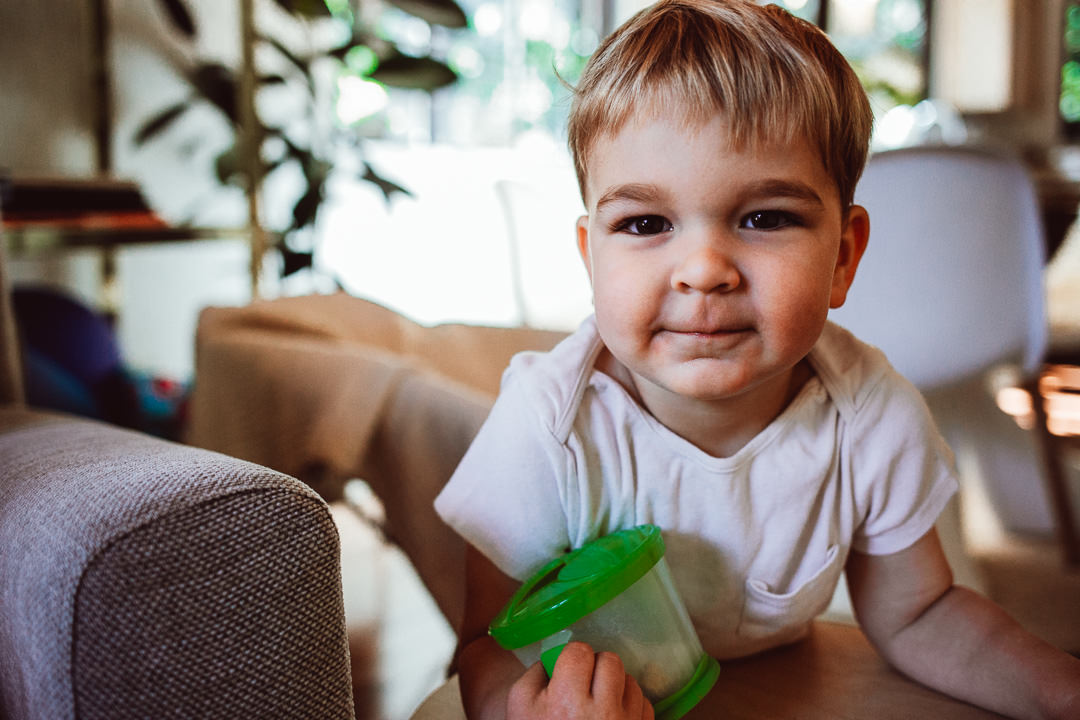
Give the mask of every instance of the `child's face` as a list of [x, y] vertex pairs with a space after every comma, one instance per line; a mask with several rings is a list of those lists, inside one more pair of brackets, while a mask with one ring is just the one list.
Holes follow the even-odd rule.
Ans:
[[616, 136], [598, 139], [590, 154], [585, 194], [588, 215], [578, 220], [578, 244], [592, 281], [597, 325], [608, 350], [629, 371], [643, 396], [650, 387], [701, 400], [722, 400], [790, 383], [792, 368], [808, 354], [825, 325], [828, 309], [842, 304], [868, 236], [868, 221], [861, 207], [843, 213], [834, 182], [827, 174], [815, 150], [804, 141], [737, 150], [730, 146], [726, 123], [719, 117], [704, 125], [686, 128], [674, 121], [649, 117], [629, 122]]

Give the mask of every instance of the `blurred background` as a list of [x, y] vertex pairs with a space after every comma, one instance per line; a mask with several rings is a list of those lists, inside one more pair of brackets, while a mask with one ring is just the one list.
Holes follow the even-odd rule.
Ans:
[[[10, 179], [130, 181], [163, 226], [199, 229], [198, 233], [114, 248], [101, 289], [103, 254], [72, 241], [63, 253], [11, 253], [14, 279], [40, 277], [74, 288], [86, 300], [116, 308], [116, 329], [124, 355], [132, 365], [186, 381], [192, 372], [190, 345], [195, 308], [206, 303], [242, 303], [252, 296], [250, 221], [257, 222], [269, 251], [257, 261], [260, 296], [342, 289], [387, 304], [425, 323], [448, 320], [570, 328], [588, 311], [588, 291], [573, 248], [572, 223], [581, 209], [563, 138], [569, 89], [600, 38], [645, 3], [635, 0], [365, 0], [218, 2], [207, 0], [16, 0], [0, 6], [0, 172]], [[857, 69], [873, 99], [877, 148], [929, 141], [995, 143], [1023, 152], [1039, 170], [1076, 171], [1070, 140], [1080, 116], [1079, 8], [1058, 0], [786, 0], [788, 10], [823, 25]], [[257, 202], [250, 202], [244, 186], [253, 161], [259, 169]], [[252, 80], [245, 86], [244, 57], [250, 58]], [[253, 116], [245, 120], [243, 96], [251, 99]]]
[[[4, 0], [0, 5], [0, 188], [6, 270], [14, 285], [26, 344], [43, 352], [25, 361], [48, 397], [62, 407], [175, 438], [183, 437], [186, 400], [195, 378], [195, 334], [200, 310], [209, 306], [243, 306], [255, 300], [343, 291], [379, 303], [423, 325], [451, 322], [571, 330], [590, 312], [590, 291], [575, 248], [574, 221], [583, 211], [564, 137], [570, 89], [603, 36], [647, 3], [637, 0]], [[1044, 284], [1052, 361], [1080, 365], [1080, 244], [1074, 228], [1080, 193], [1080, 3], [1072, 0], [781, 0], [786, 9], [824, 28], [865, 83], [875, 114], [874, 151], [925, 145], [988, 146], [1021, 159], [1034, 184], [1045, 243]], [[401, 554], [377, 532], [380, 501], [360, 483], [347, 489], [349, 512], [334, 506], [345, 547], [346, 603], [353, 629], [379, 640], [354, 644], [354, 680], [367, 717], [404, 718], [442, 677], [455, 639]], [[975, 380], [962, 400], [944, 400], [983, 445], [1003, 480], [970, 504], [1010, 530], [1045, 539], [1055, 532], [1035, 446], [1031, 392], [1009, 373]], [[1031, 575], [1037, 548], [999, 574], [998, 586], [1029, 591], [1017, 606], [1028, 620], [1039, 617], [1048, 596], [1060, 609], [1046, 634], [1080, 649], [1080, 575], [1055, 560]], [[52, 366], [45, 351], [67, 354], [79, 367], [123, 368], [109, 377], [110, 398], [126, 393], [122, 407], [97, 408]], [[1080, 436], [1080, 373], [1055, 375], [1057, 436]], [[1075, 501], [1080, 454], [1075, 444], [1062, 450]], [[35, 346], [34, 329], [48, 329], [63, 348]]]

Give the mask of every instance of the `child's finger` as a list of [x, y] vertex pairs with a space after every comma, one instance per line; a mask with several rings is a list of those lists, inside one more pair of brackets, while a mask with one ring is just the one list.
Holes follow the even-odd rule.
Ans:
[[624, 681], [624, 686], [622, 698], [622, 705], [625, 710], [628, 717], [635, 718], [643, 717], [644, 713], [645, 698], [639, 686], [634, 678], [626, 673]]
[[569, 692], [581, 697], [588, 697], [590, 690], [594, 670], [595, 658], [594, 652], [588, 644], [575, 641], [566, 645], [559, 655], [552, 673], [551, 685], [559, 688], [559, 692]]
[[643, 705], [641, 717], [641, 720], [655, 720], [655, 711], [650, 701], [649, 701], [643, 697]]
[[644, 720], [654, 720], [654, 710], [650, 702], [648, 701], [636, 680], [632, 676], [628, 674], [626, 676], [623, 698], [623, 706], [628, 717]]
[[591, 694], [594, 698], [621, 706], [623, 700], [627, 674], [621, 659], [613, 652], [601, 652], [596, 654], [592, 680]]
[[530, 698], [534, 697], [544, 690], [548, 683], [548, 678], [542, 664], [538, 663], [534, 663], [525, 672], [513, 685], [511, 692], [519, 692], [522, 696]]
[[524, 674], [517, 679], [509, 689], [506, 702], [506, 717], [511, 718], [521, 718], [534, 717], [538, 701], [547, 685], [547, 678], [546, 673], [541, 663], [537, 662], [527, 669]]

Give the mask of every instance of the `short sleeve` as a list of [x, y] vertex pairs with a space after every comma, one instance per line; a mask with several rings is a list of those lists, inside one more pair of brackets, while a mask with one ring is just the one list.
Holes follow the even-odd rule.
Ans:
[[565, 451], [545, 425], [519, 384], [506, 382], [488, 417], [451, 478], [435, 501], [435, 509], [445, 522], [510, 577], [523, 580], [552, 558], [566, 551], [569, 545], [566, 520], [559, 488], [564, 486], [568, 463]]
[[883, 555], [901, 551], [912, 545], [933, 527], [943, 509], [958, 487], [952, 453], [939, 432], [922, 395], [907, 381], [892, 371], [871, 389], [858, 410], [855, 430], [851, 439], [852, 473], [865, 515], [853, 538], [853, 548], [866, 554]]

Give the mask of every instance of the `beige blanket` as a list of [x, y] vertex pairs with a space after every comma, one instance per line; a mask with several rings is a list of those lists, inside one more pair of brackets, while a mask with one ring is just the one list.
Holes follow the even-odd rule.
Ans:
[[423, 327], [379, 305], [342, 294], [261, 301], [242, 308], [207, 308], [200, 316], [196, 347], [196, 374], [188, 436], [190, 443], [249, 460], [303, 479], [330, 501], [339, 498], [345, 480], [359, 477], [369, 482], [386, 507], [388, 531], [407, 553], [452, 625], [460, 619], [462, 543], [436, 516], [431, 504], [472, 440], [496, 395], [501, 374], [513, 354], [524, 349], [548, 349], [564, 336], [559, 332], [453, 325]]

